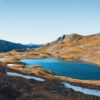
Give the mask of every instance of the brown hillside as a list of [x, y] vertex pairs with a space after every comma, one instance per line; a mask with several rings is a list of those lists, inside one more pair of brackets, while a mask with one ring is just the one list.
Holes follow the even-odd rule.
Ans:
[[61, 37], [60, 37], [56, 40], [41, 47], [35, 50], [40, 51], [45, 51], [51, 53], [55, 56], [59, 57], [63, 57], [67, 59], [68, 60], [82, 60], [98, 64], [100, 64], [99, 61], [100, 63], [100, 56], [99, 58], [100, 54], [100, 33], [91, 35], [85, 36], [83, 36], [78, 34], [64, 35]]

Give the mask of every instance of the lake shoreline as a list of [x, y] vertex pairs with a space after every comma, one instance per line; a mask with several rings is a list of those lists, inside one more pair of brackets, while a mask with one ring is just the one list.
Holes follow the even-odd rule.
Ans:
[[[87, 84], [89, 88], [89, 87], [93, 89], [95, 88], [96, 85], [98, 89], [98, 86], [100, 86], [100, 81], [92, 81], [92, 80], [80, 80], [80, 79], [74, 79], [69, 77], [64, 77], [64, 76], [57, 76], [57, 75], [53, 75], [52, 73], [48, 73], [51, 74], [50, 77], [48, 77], [50, 79], [51, 78], [51, 79], [59, 79], [66, 82], [68, 82], [73, 84], [76, 84], [77, 85], [78, 84], [78, 86], [80, 86], [80, 84]], [[22, 62], [20, 62], [21, 58], [24, 58], [24, 56], [23, 55], [25, 55], [25, 54], [23, 54], [19, 56], [16, 56], [16, 59], [13, 60], [13, 59], [9, 59], [9, 57], [7, 59], [9, 59], [9, 61], [5, 61], [5, 60], [3, 61], [4, 63], [16, 63], [16, 64], [22, 64], [23, 66], [26, 66], [26, 64], [24, 64]], [[14, 54], [20, 54], [21, 52], [15, 52], [15, 53], [12, 51], [10, 53], [12, 52], [12, 55], [14, 55]], [[47, 56], [47, 58], [51, 57], [50, 54], [49, 57], [48, 57], [48, 55], [45, 54], [45, 58]], [[35, 55], [35, 58], [37, 58], [38, 60], [39, 56], [38, 55]], [[26, 54], [25, 58], [31, 58], [31, 56], [30, 57], [26, 57], [28, 55]], [[41, 77], [47, 78], [46, 75]], [[44, 58], [44, 55], [41, 57], [40, 58]], [[42, 71], [44, 71], [44, 69], [41, 67], [43, 70]], [[32, 58], [34, 58], [34, 56], [32, 55], [33, 57]], [[90, 86], [90, 85], [93, 85], [93, 86]], [[11, 69], [12, 67], [10, 67]], [[99, 90], [100, 90], [100, 87]], [[2, 60], [1, 61], [2, 62]], [[84, 85], [83, 86], [84, 87]], [[6, 53], [7, 54], [7, 53]], [[9, 54], [9, 53], [8, 53]], [[39, 53], [38, 54], [39, 54]], [[40, 53], [41, 54], [41, 53]], [[3, 54], [4, 55], [4, 54]], [[22, 56], [23, 56], [23, 57]], [[38, 57], [37, 56], [38, 56]], [[15, 57], [14, 58], [15, 58]], [[12, 60], [12, 61], [11, 60]], [[17, 68], [17, 67], [16, 67]]]

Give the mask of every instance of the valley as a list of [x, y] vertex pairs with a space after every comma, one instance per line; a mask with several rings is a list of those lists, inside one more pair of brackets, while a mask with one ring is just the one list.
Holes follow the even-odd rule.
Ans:
[[[100, 69], [99, 62], [100, 60], [99, 55], [100, 57], [99, 50], [99, 42], [100, 44], [99, 34], [88, 36], [81, 36], [76, 34], [72, 34], [71, 36], [64, 35], [64, 36], [54, 41], [39, 48], [34, 49], [32, 48], [16, 50], [14, 50], [7, 52], [0, 53], [0, 86], [1, 84], [0, 93], [0, 99], [3, 100], [7, 100], [8, 96], [10, 98], [9, 100], [20, 100], [27, 100], [28, 97], [31, 100], [75, 100], [74, 97], [78, 100], [89, 100], [100, 100]], [[12, 90], [13, 92], [11, 93], [8, 92]]]

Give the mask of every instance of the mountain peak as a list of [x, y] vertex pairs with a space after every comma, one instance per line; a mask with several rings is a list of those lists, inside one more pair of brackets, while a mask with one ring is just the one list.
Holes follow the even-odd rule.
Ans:
[[77, 37], [82, 36], [82, 35], [75, 33], [73, 33], [69, 36], [73, 37]]
[[64, 35], [60, 37], [54, 42], [59, 43], [60, 43], [68, 41], [78, 40], [77, 41], [81, 39], [83, 36], [76, 33], [75, 33], [68, 35]]

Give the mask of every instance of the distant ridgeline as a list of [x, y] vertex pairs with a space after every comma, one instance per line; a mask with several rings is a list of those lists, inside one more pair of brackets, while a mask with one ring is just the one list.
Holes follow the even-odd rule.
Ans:
[[36, 48], [41, 46], [43, 45], [24, 45], [19, 43], [15, 43], [3, 40], [0, 40], [0, 54], [2, 52], [6, 52], [16, 49], [21, 49], [32, 48]]
[[42, 44], [34, 44], [30, 43], [25, 45], [27, 45], [27, 46], [35, 48], [38, 48], [44, 45]]

